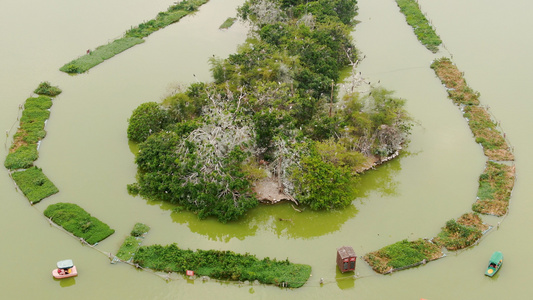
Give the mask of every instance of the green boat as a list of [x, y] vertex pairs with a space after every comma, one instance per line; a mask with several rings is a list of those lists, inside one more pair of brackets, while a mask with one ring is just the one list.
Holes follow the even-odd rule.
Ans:
[[492, 277], [500, 268], [503, 262], [503, 254], [499, 251], [495, 251], [492, 255], [490, 259], [489, 264], [485, 273], [486, 276]]

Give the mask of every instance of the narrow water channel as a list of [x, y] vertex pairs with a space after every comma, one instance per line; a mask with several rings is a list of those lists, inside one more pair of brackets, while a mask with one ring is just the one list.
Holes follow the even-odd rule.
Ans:
[[[405, 153], [397, 159], [362, 177], [357, 198], [348, 209], [331, 212], [297, 212], [288, 204], [258, 207], [238, 223], [223, 225], [213, 220], [199, 221], [193, 214], [172, 212], [170, 205], [127, 195], [125, 186], [134, 181], [136, 169], [126, 136], [127, 118], [140, 103], [159, 100], [177, 88], [197, 80], [209, 80], [208, 58], [214, 55], [224, 58], [245, 40], [247, 28], [239, 23], [224, 32], [217, 28], [244, 0], [212, 0], [196, 14], [150, 36], [147, 41], [94, 68], [87, 74], [70, 76], [58, 71], [60, 66], [86, 51], [115, 38], [131, 26], [151, 18], [171, 5], [172, 1], [107, 1], [76, 2], [61, 0], [33, 1], [9, 1], [0, 1], [0, 128], [9, 132], [0, 151], [0, 157], [5, 157], [17, 122], [18, 107], [41, 81], [48, 80], [64, 90], [55, 101], [46, 128], [48, 134], [40, 147], [40, 158], [36, 163], [59, 188], [61, 192], [32, 207], [15, 188], [7, 172], [0, 172], [0, 218], [3, 265], [0, 272], [0, 293], [4, 298], [45, 299], [64, 297], [115, 299], [245, 299], [250, 298], [331, 299], [345, 297], [357, 299], [506, 299], [522, 297], [533, 290], [528, 283], [529, 251], [533, 243], [528, 237], [533, 224], [533, 206], [529, 200], [533, 161], [527, 153], [532, 146], [529, 131], [533, 126], [529, 113], [533, 111], [528, 85], [533, 79], [529, 50], [533, 47], [533, 38], [526, 30], [533, 27], [529, 14], [533, 9], [533, 3], [521, 0], [502, 2], [473, 0], [418, 1], [444, 42], [447, 50], [433, 55], [419, 44], [393, 0], [359, 0], [359, 22], [353, 38], [365, 57], [358, 68], [372, 84], [396, 91], [396, 96], [407, 99], [407, 108], [418, 123]], [[515, 149], [518, 180], [512, 197], [509, 216], [475, 247], [421, 267], [387, 276], [377, 275], [361, 260], [357, 265], [358, 279], [338, 273], [335, 264], [336, 247], [350, 245], [359, 256], [400, 240], [435, 236], [446, 221], [469, 211], [477, 190], [477, 179], [484, 167], [485, 159], [460, 113], [446, 97], [446, 91], [429, 67], [432, 58], [451, 54], [472, 88], [481, 92], [481, 101], [491, 107]], [[313, 267], [313, 275], [304, 287], [292, 291], [268, 286], [185, 279], [177, 275], [169, 282], [126, 265], [111, 265], [105, 256], [49, 226], [41, 214], [47, 205], [57, 202], [75, 202], [115, 229], [116, 233], [98, 245], [102, 251], [115, 252], [136, 222], [144, 222], [152, 227], [145, 244], [177, 244], [183, 248], [228, 250], [309, 264]], [[72, 258], [78, 267], [79, 276], [70, 281], [56, 281], [49, 275], [57, 260]], [[482, 276], [490, 255], [495, 249], [504, 252], [505, 261], [501, 271], [492, 279]], [[503, 219], [484, 217], [485, 221], [494, 225]]]

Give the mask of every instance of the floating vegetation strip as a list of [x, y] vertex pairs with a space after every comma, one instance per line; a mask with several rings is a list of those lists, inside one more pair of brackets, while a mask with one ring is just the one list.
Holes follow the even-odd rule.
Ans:
[[68, 203], [59, 203], [50, 205], [44, 212], [44, 215], [52, 221], [74, 235], [85, 240], [88, 243], [92, 245], [103, 240], [115, 232], [116, 231], [112, 229], [106, 224], [92, 216], [76, 204]]
[[455, 104], [472, 105], [479, 105], [479, 98], [480, 94], [471, 89], [467, 84], [463, 76], [463, 73], [459, 71], [455, 64], [454, 65], [450, 59], [444, 57], [434, 61], [431, 65], [431, 67], [447, 89], [449, 98], [453, 100]]
[[52, 98], [45, 96], [33, 97], [27, 99], [24, 105], [24, 109], [21, 117], [19, 127], [13, 139], [13, 143], [5, 160], [4, 165], [6, 168], [11, 170], [27, 168], [33, 166], [33, 162], [38, 159], [37, 143], [45, 137], [46, 133], [44, 129], [45, 125], [45, 121], [49, 118], [50, 112], [49, 110], [52, 105]]
[[515, 167], [504, 164], [488, 161], [485, 170], [480, 176], [479, 181], [479, 185], [476, 202], [473, 205], [472, 209], [477, 212], [484, 214], [489, 214], [499, 216], [504, 216], [507, 212], [512, 190], [514, 186], [515, 176]]
[[237, 254], [231, 251], [205, 250], [192, 251], [178, 248], [176, 244], [166, 246], [157, 245], [147, 246], [142, 246], [137, 252], [134, 257], [134, 262], [141, 266], [159, 271], [184, 273], [188, 270], [193, 270], [198, 276], [208, 276], [215, 279], [241, 281], [253, 281], [257, 280], [262, 283], [295, 288], [302, 287], [311, 275], [311, 266], [307, 265], [290, 263], [288, 260], [282, 261], [278, 261], [267, 258], [260, 260], [253, 255], [247, 254]]
[[457, 221], [453, 219], [448, 221], [439, 234], [433, 240], [434, 243], [444, 247], [448, 250], [454, 251], [468, 247], [474, 244], [482, 237], [483, 233], [491, 227], [486, 224], [485, 225], [477, 213], [465, 213]]
[[136, 45], [144, 42], [144, 40], [140, 38], [128, 38], [124, 37], [116, 40], [106, 45], [100, 46], [93, 51], [89, 51], [87, 54], [64, 65], [59, 70], [68, 73], [82, 73], [87, 71], [95, 66], [112, 57]]
[[230, 18], [227, 18], [223, 24], [222, 23], [220, 27], [218, 28], [220, 29], [227, 29], [229, 28], [234, 24], [237, 19], [232, 17], [228, 17]]
[[430, 24], [426, 18], [420, 10], [418, 3], [414, 0], [395, 0], [400, 9], [403, 14], [405, 15], [407, 23], [413, 28], [415, 34], [420, 42], [429, 50], [434, 53], [438, 52], [438, 47], [442, 42], [442, 41]]
[[167, 12], [160, 12], [155, 18], [130, 29], [125, 33], [123, 37], [115, 40], [109, 44], [98, 47], [94, 51], [90, 51], [85, 55], [66, 64], [60, 68], [61, 71], [72, 74], [85, 72], [97, 65], [110, 58], [136, 45], [144, 42], [143, 38], [158, 30], [178, 21], [185, 16], [193, 12], [197, 11], [198, 7], [208, 2], [208, 0], [184, 0], [168, 8]]
[[120, 260], [124, 261], [128, 261], [133, 257], [134, 253], [138, 250], [140, 246], [140, 242], [136, 237], [132, 236], [127, 236], [123, 243], [119, 249], [116, 255]]
[[125, 240], [119, 249], [117, 253], [116, 257], [123, 261], [129, 261], [137, 251], [139, 249], [145, 234], [150, 230], [150, 227], [144, 224], [140, 223], [136, 223], [133, 229], [130, 234]]
[[373, 270], [381, 274], [385, 274], [415, 266], [443, 257], [443, 254], [439, 246], [424, 239], [419, 239], [415, 241], [411, 241], [403, 240], [385, 247], [377, 251], [369, 253], [363, 256], [363, 259], [371, 266]]
[[484, 153], [489, 159], [497, 161], [510, 161], [514, 160], [514, 156], [502, 133], [498, 130], [497, 123], [493, 121], [489, 113], [485, 108], [478, 106], [468, 106], [464, 108], [464, 116], [468, 121], [469, 126], [475, 137], [475, 141], [483, 146]]
[[40, 202], [41, 200], [59, 192], [58, 188], [45, 176], [41, 169], [36, 167], [31, 167], [29, 169], [12, 173], [12, 178], [23, 193], [27, 197], [29, 201], [33, 204]]
[[19, 127], [13, 138], [13, 143], [4, 162], [4, 166], [11, 171], [20, 170], [12, 173], [12, 177], [17, 185], [32, 204], [38, 203], [43, 199], [52, 195], [58, 192], [57, 188], [44, 174], [41, 169], [33, 166], [34, 161], [38, 159], [38, 143], [46, 136], [45, 123], [50, 115], [50, 109], [52, 105], [52, 97], [59, 95], [62, 91], [57, 87], [45, 81], [40, 84], [33, 92], [41, 96], [28, 98], [25, 102], [24, 107], [20, 121]]
[[457, 68], [448, 58], [441, 58], [434, 61], [430, 66], [446, 87], [448, 91], [449, 98], [453, 100], [455, 104], [464, 106], [463, 112], [477, 143], [482, 145], [485, 155], [491, 160], [500, 161], [510, 161], [514, 160], [514, 156], [507, 143], [504, 136], [499, 130], [496, 122], [494, 122], [486, 109], [480, 106], [479, 93], [474, 91], [467, 85], [462, 73]]

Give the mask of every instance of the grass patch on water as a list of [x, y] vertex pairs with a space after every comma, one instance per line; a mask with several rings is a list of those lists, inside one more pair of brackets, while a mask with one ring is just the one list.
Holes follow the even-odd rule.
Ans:
[[439, 246], [423, 239], [419, 239], [415, 241], [410, 241], [404, 240], [384, 247], [377, 251], [369, 253], [363, 256], [363, 259], [371, 266], [373, 270], [381, 274], [387, 273], [418, 265], [425, 261], [429, 261], [437, 259], [443, 256], [443, 254]]
[[479, 182], [479, 186], [477, 195], [477, 199], [472, 208], [475, 212], [494, 215], [501, 216], [507, 213], [509, 202], [515, 179], [515, 167], [490, 161], [488, 161], [484, 172], [480, 175]]
[[302, 264], [295, 264], [288, 261], [278, 261], [267, 258], [260, 260], [253, 255], [247, 254], [237, 254], [231, 251], [207, 250], [199, 250], [195, 251], [182, 249], [178, 248], [176, 244], [166, 246], [156, 245], [140, 247], [134, 257], [134, 262], [144, 267], [159, 271], [184, 273], [188, 270], [194, 270], [198, 276], [208, 276], [215, 279], [241, 281], [253, 281], [257, 280], [264, 284], [270, 284], [295, 288], [301, 287], [309, 279], [311, 272], [311, 266]]
[[453, 251], [465, 248], [472, 245], [482, 237], [484, 231], [490, 227], [483, 222], [477, 213], [465, 213], [457, 221], [453, 219], [448, 221], [439, 234], [433, 240], [436, 244], [444, 247], [449, 250]]
[[44, 174], [41, 169], [36, 167], [33, 167], [26, 170], [12, 173], [12, 177], [15, 182], [20, 189], [32, 204], [40, 202], [41, 200], [59, 192], [57, 188]]
[[129, 37], [125, 37], [116, 40], [106, 45], [101, 46], [97, 48], [89, 53], [64, 65], [59, 70], [68, 73], [82, 73], [87, 71], [95, 66], [112, 57], [136, 45], [144, 42], [144, 40], [140, 38]]
[[458, 69], [448, 58], [439, 58], [430, 65], [447, 89], [449, 98], [453, 100], [456, 105], [464, 106], [463, 113], [475, 138], [475, 141], [483, 147], [484, 153], [490, 160], [501, 161], [513, 161], [514, 157], [503, 135], [499, 130], [496, 122], [494, 122], [486, 109], [480, 106], [479, 93], [474, 91], [467, 85], [462, 73]]
[[497, 161], [510, 161], [514, 160], [514, 156], [511, 151], [502, 133], [497, 129], [497, 123], [493, 121], [489, 113], [485, 108], [477, 106], [468, 106], [464, 108], [464, 117], [468, 119], [468, 123], [471, 130], [474, 135], [476, 143], [479, 143], [483, 147], [484, 153], [489, 159]]
[[136, 237], [132, 236], [128, 236], [123, 243], [119, 249], [116, 256], [122, 260], [127, 261], [131, 259], [140, 246], [140, 242]]
[[123, 261], [127, 261], [131, 259], [140, 247], [143, 237], [150, 229], [150, 227], [142, 223], [136, 223], [129, 236], [125, 240], [119, 249], [116, 256]]
[[227, 29], [231, 27], [236, 21], [238, 19], [231, 17], [230, 17], [226, 19], [225, 22], [220, 25], [219, 29]]
[[37, 143], [46, 136], [45, 125], [45, 121], [49, 118], [50, 114], [49, 110], [52, 105], [52, 100], [49, 96], [29, 97], [25, 103], [21, 118], [19, 127], [13, 138], [13, 143], [5, 160], [4, 165], [6, 168], [11, 170], [28, 168], [32, 166], [34, 161], [38, 159]]
[[88, 243], [92, 245], [106, 238], [116, 231], [112, 229], [106, 224], [92, 216], [76, 204], [68, 203], [58, 203], [50, 205], [44, 212], [44, 215], [63, 228], [74, 235], [83, 239]]
[[479, 93], [471, 89], [467, 84], [462, 74], [450, 59], [443, 57], [432, 62], [431, 67], [447, 89], [449, 98], [453, 100], [455, 104], [472, 105], [479, 105]]
[[431, 26], [428, 21], [420, 10], [420, 8], [417, 2], [413, 0], [396, 0], [396, 2], [399, 7], [401, 12], [405, 15], [407, 23], [413, 28], [415, 34], [420, 42], [429, 50], [435, 54], [438, 50], [438, 46], [443, 42]]
[[85, 55], [66, 64], [60, 68], [61, 71], [72, 74], [81, 73], [85, 72], [97, 65], [110, 58], [136, 45], [144, 42], [143, 38], [158, 30], [176, 22], [185, 16], [198, 10], [198, 7], [208, 2], [208, 0], [185, 0], [169, 7], [167, 11], [159, 13], [155, 18], [140, 24], [136, 27], [133, 27], [125, 33], [123, 37], [103, 46], [99, 47]]
[[50, 86], [52, 85], [48, 82], [47, 81], [40, 83], [40, 84], [36, 90], [34, 90], [34, 92], [35, 94], [47, 96], [54, 97], [58, 95], [62, 92], [62, 90], [56, 86]]

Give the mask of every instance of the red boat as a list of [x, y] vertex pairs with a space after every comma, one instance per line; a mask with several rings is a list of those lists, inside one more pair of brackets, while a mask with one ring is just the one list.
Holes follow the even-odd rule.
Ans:
[[57, 268], [52, 271], [52, 273], [53, 277], [59, 279], [73, 277], [78, 275], [76, 267], [73, 265], [73, 261], [69, 259], [70, 260], [65, 260], [57, 262]]

